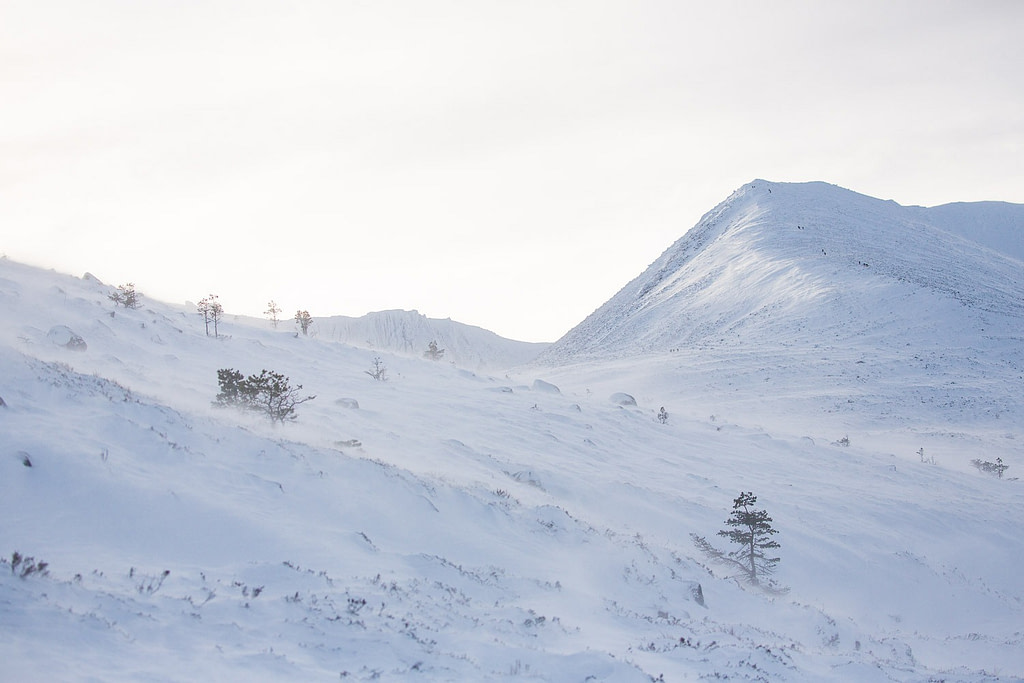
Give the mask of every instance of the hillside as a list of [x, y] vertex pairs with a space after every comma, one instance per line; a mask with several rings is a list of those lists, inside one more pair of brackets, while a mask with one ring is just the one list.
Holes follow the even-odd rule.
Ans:
[[1002, 202], [958, 202], [934, 207], [910, 207], [910, 210], [919, 214], [923, 220], [946, 231], [1021, 261], [1024, 261], [1024, 209], [1021, 205]]
[[897, 347], [920, 340], [929, 346], [945, 346], [967, 335], [976, 340], [1020, 330], [1024, 319], [1024, 269], [1019, 247], [1024, 235], [1024, 206], [996, 203], [925, 208], [900, 206], [823, 183], [771, 183], [759, 180], [744, 186], [711, 211], [648, 268], [544, 354], [542, 363], [559, 364], [579, 359], [623, 357], [682, 348], [831, 344], [871, 336], [884, 346]]
[[499, 370], [527, 363], [544, 351], [551, 344], [522, 342], [501, 337], [487, 330], [446, 319], [431, 319], [415, 311], [392, 310], [375, 312], [360, 317], [334, 316], [316, 318], [316, 333], [321, 338], [354, 346], [412, 356], [422, 357], [431, 341], [436, 342], [439, 349], [444, 349], [443, 360], [465, 368]]
[[[196, 313], [144, 299], [140, 310], [114, 309], [104, 284], [0, 260], [0, 515], [0, 659], [10, 680], [196, 680], [893, 681], [1015, 681], [1024, 677], [1024, 590], [1018, 577], [1024, 546], [1013, 517], [1021, 507], [1021, 367], [1013, 262], [980, 245], [995, 271], [1012, 276], [1000, 285], [994, 276], [940, 278], [948, 265], [909, 251], [889, 264], [862, 234], [872, 222], [844, 214], [856, 226], [827, 236], [831, 271], [810, 270], [797, 259], [778, 283], [758, 260], [780, 248], [741, 191], [660, 261], [634, 310], [620, 298], [609, 324], [561, 341], [566, 363], [531, 367], [500, 378], [407, 355], [272, 330], [261, 321], [227, 320], [220, 338], [208, 337]], [[778, 592], [743, 585], [695, 549], [690, 533], [714, 541], [740, 491], [754, 491], [779, 531]], [[212, 406], [220, 368], [280, 371], [317, 398], [299, 406], [297, 421], [274, 427], [256, 415]], [[873, 302], [824, 277], [833, 271], [855, 283], [851, 258], [885, 263]], [[702, 289], [687, 281], [711, 247], [734, 257]], [[690, 348], [663, 331], [672, 311], [706, 323]], [[758, 275], [779, 304], [762, 314], [763, 291], [725, 287]], [[722, 238], [737, 219], [749, 219], [744, 249]], [[1000, 459], [1009, 467], [1002, 479], [977, 470], [970, 461]], [[983, 329], [944, 326], [963, 309], [987, 323]], [[48, 575], [26, 574], [14, 553], [48, 562]], [[390, 379], [379, 383], [366, 374], [375, 355], [384, 359]], [[693, 291], [705, 305], [675, 310], [683, 291]], [[934, 328], [903, 322], [920, 308]], [[664, 425], [654, 415], [661, 405], [670, 413]]]
[[665, 396], [682, 395], [670, 408], [696, 418], [740, 411], [745, 422], [803, 434], [825, 429], [838, 436], [854, 428], [879, 434], [879, 446], [916, 449], [932, 438], [944, 449], [943, 435], [968, 435], [1004, 449], [1024, 425], [1020, 386], [1024, 373], [1024, 262], [1013, 257], [1024, 231], [1024, 207], [1005, 203], [957, 204], [925, 209], [876, 199], [823, 183], [786, 184], [756, 181], [741, 188], [709, 213], [639, 276], [538, 358], [537, 366], [567, 386], [602, 391], [642, 386], [649, 401], [669, 401]]

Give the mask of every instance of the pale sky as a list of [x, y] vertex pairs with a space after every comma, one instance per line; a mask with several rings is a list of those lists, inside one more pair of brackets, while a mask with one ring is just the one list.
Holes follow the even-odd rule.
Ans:
[[302, 308], [317, 316], [402, 308], [480, 326], [522, 341], [554, 341], [608, 299], [733, 190], [756, 177], [777, 181], [821, 180], [906, 205], [985, 200], [1024, 201], [1024, 1], [625, 1], [127, 0], [0, 0], [0, 255], [75, 275], [88, 271], [111, 285], [132, 281], [144, 296], [179, 304], [216, 293], [228, 313], [261, 315], [272, 298], [289, 315]]

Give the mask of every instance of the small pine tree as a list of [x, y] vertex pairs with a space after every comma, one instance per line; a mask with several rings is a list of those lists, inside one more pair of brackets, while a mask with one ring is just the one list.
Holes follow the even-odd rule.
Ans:
[[210, 324], [210, 298], [214, 296], [210, 294], [210, 297], [204, 298], [199, 301], [197, 305], [197, 311], [199, 315], [203, 317], [204, 321], [206, 336], [210, 336], [209, 322]]
[[667, 423], [669, 415], [664, 407], [661, 407], [659, 412], [657, 416], [659, 421], [663, 424]]
[[274, 300], [270, 300], [268, 303], [268, 308], [265, 313], [271, 321], [274, 329], [277, 329], [279, 321], [278, 315], [282, 312], [282, 308], [278, 307]]
[[780, 548], [779, 544], [770, 538], [778, 531], [771, 527], [772, 519], [765, 510], [759, 510], [752, 508], [757, 499], [751, 492], [742, 493], [735, 499], [732, 513], [726, 523], [733, 528], [719, 531], [717, 535], [725, 537], [740, 547], [729, 554], [743, 564], [753, 585], [759, 585], [758, 573], [767, 576], [773, 574], [775, 565], [781, 558], [765, 556], [765, 551]]
[[373, 369], [364, 371], [366, 373], [378, 381], [386, 381], [386, 368], [381, 358], [378, 356], [373, 359]]
[[197, 305], [198, 313], [203, 317], [206, 328], [206, 335], [210, 337], [210, 324], [213, 323], [214, 337], [219, 337], [219, 322], [223, 316], [223, 307], [218, 301], [218, 295], [211, 294], [202, 300]]
[[219, 337], [219, 323], [223, 316], [223, 307], [218, 301], [214, 300], [211, 305], [210, 310], [210, 319], [214, 327], [214, 336], [215, 338]]
[[220, 407], [234, 407], [245, 410], [251, 410], [265, 414], [274, 424], [296, 419], [295, 406], [315, 398], [315, 395], [301, 396], [302, 385], [291, 386], [289, 378], [280, 373], [264, 370], [245, 379], [240, 371], [232, 369], [221, 369], [217, 371], [220, 390], [215, 399], [214, 405]]
[[281, 374], [263, 369], [259, 375], [252, 375], [244, 381], [249, 400], [255, 409], [267, 415], [274, 424], [296, 419], [295, 406], [315, 398], [313, 395], [303, 397], [299, 395], [303, 385], [291, 386], [288, 378]]
[[1004, 464], [1001, 457], [997, 457], [996, 462], [984, 461], [977, 459], [971, 460], [971, 464], [975, 466], [979, 471], [991, 474], [998, 478], [1002, 479], [1004, 472], [1010, 467]]
[[47, 562], [41, 561], [36, 561], [34, 557], [26, 557], [17, 552], [13, 552], [11, 560], [11, 573], [24, 579], [34, 574], [41, 576], [48, 576], [49, 572], [47, 568], [49, 566]]
[[736, 550], [726, 553], [713, 547], [707, 540], [695, 534], [690, 535], [696, 546], [710, 558], [733, 566], [742, 571], [741, 576], [755, 586], [760, 585], [762, 577], [768, 577], [772, 575], [780, 558], [767, 556], [766, 552], [781, 547], [770, 537], [779, 532], [771, 526], [772, 519], [765, 510], [754, 509], [757, 498], [751, 492], [742, 492], [734, 501], [732, 512], [726, 524], [733, 528], [719, 531], [717, 535], [725, 537], [740, 547]]
[[220, 391], [215, 398], [214, 405], [221, 407], [230, 406], [243, 407], [247, 401], [248, 388], [246, 384], [242, 373], [234, 369], [218, 369], [217, 374]]
[[446, 349], [439, 349], [436, 341], [432, 340], [428, 345], [428, 350], [423, 354], [428, 358], [436, 361], [441, 359], [444, 355]]
[[308, 311], [302, 310], [298, 310], [295, 315], [294, 320], [299, 326], [304, 336], [307, 335], [310, 328], [313, 322], [312, 318]]
[[108, 295], [108, 298], [114, 302], [115, 306], [120, 305], [127, 309], [138, 309], [141, 305], [138, 294], [133, 283], [129, 282], [118, 286], [117, 290]]

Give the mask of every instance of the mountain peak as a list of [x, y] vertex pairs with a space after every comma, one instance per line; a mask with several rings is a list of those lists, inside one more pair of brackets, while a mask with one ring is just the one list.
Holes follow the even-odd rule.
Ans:
[[[742, 186], [709, 212], [634, 280], [557, 343], [542, 357], [545, 362], [669, 351], [675, 348], [725, 344], [804, 343], [888, 330], [896, 341], [913, 328], [950, 324], [961, 330], [982, 330], [982, 313], [1024, 319], [1024, 265], [1009, 251], [992, 249], [1000, 243], [997, 232], [986, 232], [988, 245], [970, 238], [970, 232], [954, 227], [985, 220], [992, 208], [956, 205], [956, 209], [905, 207], [822, 182], [784, 183], [755, 180]], [[1000, 205], [999, 215], [1004, 225], [1024, 225], [1024, 206]]]

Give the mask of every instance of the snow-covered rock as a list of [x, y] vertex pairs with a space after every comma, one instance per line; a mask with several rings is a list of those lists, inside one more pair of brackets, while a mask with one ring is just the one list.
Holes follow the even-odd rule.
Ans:
[[541, 379], [535, 379], [531, 386], [531, 390], [543, 393], [554, 394], [561, 394], [560, 390], [556, 385]]
[[52, 344], [75, 351], [85, 351], [88, 347], [84, 339], [68, 327], [64, 325], [57, 325], [50, 328], [47, 334], [47, 340]]
[[610, 401], [615, 404], [621, 406], [636, 406], [637, 404], [636, 400], [632, 395], [622, 392], [614, 392], [609, 398]]

